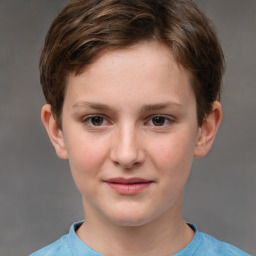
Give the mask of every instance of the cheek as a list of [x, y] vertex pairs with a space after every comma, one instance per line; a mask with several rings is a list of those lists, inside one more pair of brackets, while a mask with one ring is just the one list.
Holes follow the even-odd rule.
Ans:
[[156, 166], [158, 171], [163, 175], [175, 177], [178, 177], [183, 175], [187, 176], [190, 170], [192, 164], [193, 158], [194, 145], [194, 141], [192, 137], [184, 134], [185, 133], [175, 134], [175, 135], [160, 139], [162, 141], [155, 141], [154, 146], [149, 147], [150, 151], [150, 155], [152, 160]]
[[79, 188], [79, 183], [83, 183], [91, 177], [96, 177], [100, 171], [104, 161], [107, 155], [108, 150], [106, 146], [107, 144], [100, 140], [97, 141], [86, 138], [82, 139], [81, 137], [78, 138], [72, 138], [72, 142], [68, 144], [68, 152], [70, 168], [74, 179]]

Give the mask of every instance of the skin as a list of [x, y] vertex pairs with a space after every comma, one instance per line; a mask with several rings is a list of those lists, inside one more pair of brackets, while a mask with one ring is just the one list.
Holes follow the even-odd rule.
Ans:
[[[62, 131], [58, 127], [53, 116], [50, 105], [45, 105], [42, 110], [42, 120], [59, 157], [69, 160], [71, 171], [75, 182], [82, 196], [86, 221], [77, 232], [78, 237], [94, 250], [105, 255], [168, 255], [177, 253], [190, 243], [194, 234], [181, 217], [182, 198], [185, 185], [189, 175], [194, 157], [203, 157], [210, 150], [221, 120], [221, 107], [219, 102], [214, 102], [212, 110], [205, 119], [202, 126], [198, 128], [196, 112], [196, 101], [191, 85], [191, 74], [177, 63], [169, 49], [159, 42], [152, 41], [141, 43], [130, 47], [106, 52], [80, 74], [69, 74], [67, 81], [67, 86], [62, 115]], [[107, 180], [117, 177], [128, 178], [138, 177], [149, 181], [149, 185], [137, 193], [131, 194], [123, 194], [112, 189]]]

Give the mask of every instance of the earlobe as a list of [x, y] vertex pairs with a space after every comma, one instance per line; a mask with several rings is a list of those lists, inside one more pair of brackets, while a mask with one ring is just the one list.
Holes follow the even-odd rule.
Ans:
[[221, 122], [222, 115], [221, 108], [221, 104], [217, 101], [215, 101], [212, 106], [212, 110], [210, 112], [204, 120], [202, 125], [199, 129], [197, 141], [196, 146], [194, 152], [194, 157], [199, 157], [197, 158], [203, 157], [209, 152], [211, 148], [217, 133], [219, 126]]
[[61, 130], [60, 130], [56, 121], [54, 118], [51, 108], [51, 105], [47, 104], [42, 107], [41, 116], [41, 118], [49, 137], [56, 151], [56, 153], [59, 157], [63, 159], [67, 159], [68, 158], [67, 151], [65, 146], [63, 134]]

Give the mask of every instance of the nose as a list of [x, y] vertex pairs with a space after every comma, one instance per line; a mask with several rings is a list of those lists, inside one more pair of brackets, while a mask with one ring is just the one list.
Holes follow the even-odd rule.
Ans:
[[130, 127], [126, 126], [119, 129], [118, 130], [116, 135], [114, 139], [113, 140], [113, 147], [111, 153], [111, 159], [114, 163], [114, 164], [119, 166], [125, 169], [130, 169], [138, 166], [142, 164], [145, 160], [145, 154], [142, 145], [142, 139], [139, 134], [135, 127]]

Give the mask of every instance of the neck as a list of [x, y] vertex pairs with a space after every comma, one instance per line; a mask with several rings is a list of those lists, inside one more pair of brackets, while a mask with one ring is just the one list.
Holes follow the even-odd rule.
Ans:
[[[188, 245], [192, 241], [194, 234], [193, 230], [181, 219], [181, 210], [177, 211], [177, 209], [172, 209], [172, 212], [168, 212], [156, 219], [146, 224], [138, 226], [121, 226], [104, 219], [99, 220], [99, 218], [89, 218], [93, 215], [86, 215], [86, 220], [77, 232], [78, 237], [85, 243], [96, 251], [106, 256], [124, 255], [125, 256], [148, 255], [146, 256], [155, 255], [169, 255], [176, 254]], [[177, 208], [181, 209], [180, 205], [176, 205]], [[93, 216], [95, 217], [95, 212]]]

